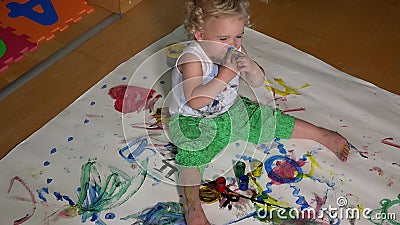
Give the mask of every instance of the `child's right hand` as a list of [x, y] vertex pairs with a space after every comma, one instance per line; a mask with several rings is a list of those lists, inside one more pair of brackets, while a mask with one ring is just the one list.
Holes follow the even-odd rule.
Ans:
[[224, 57], [221, 61], [221, 63], [219, 66], [218, 78], [222, 80], [227, 83], [231, 80], [237, 75], [239, 71], [237, 67], [236, 56], [235, 54], [237, 54], [236, 51], [232, 50], [233, 49], [229, 47]]

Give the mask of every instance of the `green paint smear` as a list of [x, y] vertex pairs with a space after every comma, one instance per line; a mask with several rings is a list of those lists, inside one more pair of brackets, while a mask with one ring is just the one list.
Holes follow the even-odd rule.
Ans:
[[[373, 210], [369, 213], [368, 214], [368, 220], [374, 224], [380, 225], [387, 224], [384, 222], [387, 222], [394, 225], [400, 225], [400, 223], [394, 220], [399, 219], [400, 219], [400, 218], [396, 218], [400, 216], [400, 214], [399, 213], [391, 212], [389, 209], [394, 206], [400, 207], [400, 193], [397, 197], [397, 199], [393, 200], [386, 199], [386, 198], [381, 200], [380, 202], [381, 208]], [[372, 219], [376, 217], [374, 217], [378, 212], [382, 218], [378, 220], [374, 219]]]
[[0, 39], [0, 58], [4, 56], [6, 52], [6, 45], [2, 39]]
[[159, 202], [152, 207], [144, 209], [143, 211], [121, 218], [121, 220], [128, 220], [133, 219], [137, 221], [132, 224], [143, 225], [149, 224], [176, 225], [186, 225], [183, 212], [183, 207], [181, 203], [175, 202]]
[[70, 218], [79, 215], [85, 214], [85, 218], [89, 218], [96, 214], [100, 213], [101, 211], [110, 210], [121, 205], [131, 198], [141, 187], [146, 177], [148, 160], [145, 160], [140, 163], [132, 163], [133, 174], [130, 175], [114, 167], [108, 167], [110, 173], [112, 174], [105, 175], [100, 165], [94, 161], [90, 161], [82, 166], [81, 170], [80, 185], [80, 190], [77, 203], [73, 206], [67, 206], [60, 215], [65, 218]]

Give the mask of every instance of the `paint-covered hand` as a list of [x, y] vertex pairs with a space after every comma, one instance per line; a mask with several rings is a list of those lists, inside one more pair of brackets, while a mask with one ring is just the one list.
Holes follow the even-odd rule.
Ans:
[[229, 47], [226, 52], [225, 56], [220, 61], [219, 69], [218, 78], [227, 83], [235, 77], [236, 77], [239, 71], [237, 67], [237, 61], [236, 63], [237, 55], [236, 50], [233, 50], [233, 47]]
[[242, 53], [234, 55], [235, 59], [235, 60], [238, 70], [243, 78], [252, 86], [254, 87], [258, 87], [262, 85], [265, 79], [265, 77], [263, 69], [253, 60], [246, 54]]

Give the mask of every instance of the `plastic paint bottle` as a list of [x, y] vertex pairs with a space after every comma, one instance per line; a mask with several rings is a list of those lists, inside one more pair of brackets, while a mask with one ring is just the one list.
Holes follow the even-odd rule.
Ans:
[[256, 159], [253, 163], [253, 166], [252, 175], [256, 177], [260, 177], [262, 173], [262, 162], [261, 162], [257, 160]]
[[238, 161], [235, 165], [235, 176], [238, 178], [243, 175], [245, 174], [245, 168], [246, 166], [244, 162], [240, 161]]
[[244, 191], [248, 190], [249, 178], [247, 175], [241, 175], [239, 178], [239, 189], [243, 191]]
[[225, 191], [226, 187], [226, 179], [224, 177], [220, 177], [216, 179], [215, 187], [216, 191], [220, 192], [221, 193]]

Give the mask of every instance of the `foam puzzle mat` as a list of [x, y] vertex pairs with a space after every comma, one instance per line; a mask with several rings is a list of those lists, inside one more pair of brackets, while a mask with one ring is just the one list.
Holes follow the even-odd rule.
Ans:
[[[68, 27], [70, 23], [77, 22], [81, 19], [84, 13], [89, 14], [95, 9], [91, 6], [87, 5], [87, 1], [82, 0], [3, 0], [0, 3], [0, 27], [3, 27], [0, 33], [0, 72], [7, 69], [7, 64], [11, 62], [16, 62], [22, 59], [24, 51], [34, 51], [40, 42], [54, 38], [57, 32], [65, 31]], [[10, 38], [10, 32], [14, 37]]]
[[[246, 28], [244, 42], [247, 51], [265, 70], [267, 77], [263, 87], [252, 90], [243, 83], [241, 94], [261, 103], [280, 108], [283, 112], [327, 128], [337, 131], [347, 138], [353, 147], [347, 162], [341, 162], [321, 144], [307, 140], [279, 140], [257, 145], [239, 141], [231, 144], [206, 168], [200, 195], [205, 212], [212, 224], [373, 224], [400, 225], [400, 97], [342, 72], [319, 60], [286, 44], [250, 29]], [[177, 149], [170, 143], [168, 132], [168, 106], [170, 95], [171, 58], [176, 56], [174, 44], [185, 40], [184, 28], [180, 27], [170, 34], [156, 42], [116, 68], [52, 120], [16, 147], [0, 161], [0, 188], [1, 224], [185, 224], [180, 197], [175, 184], [178, 167], [173, 159]], [[248, 180], [245, 188], [238, 184], [234, 167], [239, 162], [243, 162]], [[220, 178], [224, 177], [225, 191], [218, 191]], [[259, 167], [253, 168], [258, 161]]]

